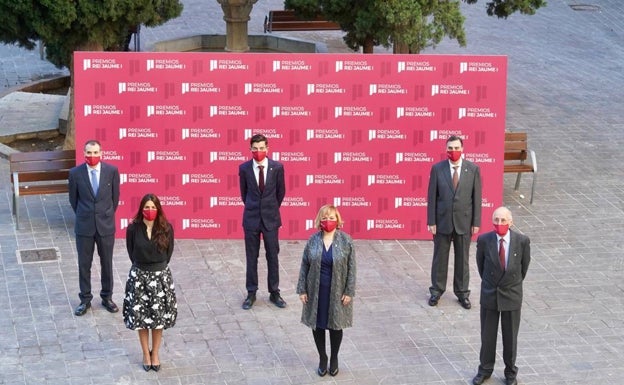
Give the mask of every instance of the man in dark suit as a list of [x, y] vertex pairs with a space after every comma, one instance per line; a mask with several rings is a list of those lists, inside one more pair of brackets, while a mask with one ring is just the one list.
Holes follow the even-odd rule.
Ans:
[[523, 291], [523, 281], [526, 275], [530, 261], [530, 241], [528, 237], [515, 231], [508, 230], [513, 223], [511, 211], [504, 207], [499, 207], [494, 212], [492, 217], [495, 230], [479, 236], [477, 240], [476, 260], [479, 273], [482, 279], [480, 300], [481, 344], [479, 370], [473, 381], [473, 385], [479, 385], [492, 375], [495, 362], [498, 324], [500, 317], [503, 346], [503, 358], [505, 365], [505, 371], [506, 385], [517, 385], [517, 369], [515, 365], [517, 349], [517, 339], [521, 314]]
[[240, 165], [239, 170], [241, 197], [244, 204], [243, 223], [245, 238], [246, 262], [246, 287], [248, 294], [242, 306], [246, 311], [252, 307], [256, 299], [256, 292], [258, 288], [258, 277], [257, 266], [258, 262], [261, 236], [264, 242], [268, 267], [268, 289], [270, 293], [270, 301], [280, 308], [286, 307], [286, 303], [281, 297], [279, 287], [279, 239], [278, 234], [281, 224], [280, 207], [285, 196], [285, 188], [284, 169], [282, 164], [266, 157], [268, 149], [268, 140], [264, 135], [256, 134], [249, 140], [253, 159]]
[[431, 275], [431, 281], [429, 305], [435, 307], [446, 288], [449, 255], [452, 242], [454, 249], [454, 271], [453, 290], [461, 305], [466, 309], [471, 309], [471, 304], [469, 298], [469, 250], [472, 235], [479, 231], [481, 219], [481, 204], [482, 199], [480, 171], [477, 165], [469, 161], [462, 159], [463, 141], [459, 136], [451, 136], [446, 140], [447, 159], [434, 164], [431, 170], [428, 188], [427, 219], [427, 228], [433, 235], [434, 245]]
[[119, 203], [120, 179], [117, 167], [100, 161], [101, 157], [101, 144], [95, 140], [88, 140], [84, 147], [85, 163], [72, 168], [69, 173], [69, 200], [72, 208], [75, 213], [75, 231], [79, 270], [80, 303], [74, 311], [77, 316], [83, 315], [91, 305], [92, 296], [91, 289], [91, 269], [95, 245], [100, 256], [101, 276], [101, 291], [102, 305], [110, 312], [116, 313], [119, 309], [112, 299], [113, 285], [113, 253], [116, 227], [115, 222], [115, 212]]

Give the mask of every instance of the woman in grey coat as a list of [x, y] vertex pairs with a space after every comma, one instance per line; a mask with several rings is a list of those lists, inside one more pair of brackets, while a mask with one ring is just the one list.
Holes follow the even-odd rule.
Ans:
[[319, 231], [311, 236], [305, 246], [303, 254], [297, 288], [297, 292], [303, 305], [301, 322], [312, 329], [314, 339], [319, 355], [319, 365], [317, 370], [318, 376], [324, 376], [327, 372], [328, 359], [325, 346], [326, 329], [329, 330], [331, 349], [329, 368], [329, 374], [333, 376], [338, 375], [338, 354], [343, 335], [342, 329], [352, 326], [353, 312], [352, 298], [355, 294], [356, 272], [355, 249], [351, 237], [340, 230], [343, 222], [339, 212], [333, 205], [324, 205], [319, 211], [315, 220], [315, 226]]

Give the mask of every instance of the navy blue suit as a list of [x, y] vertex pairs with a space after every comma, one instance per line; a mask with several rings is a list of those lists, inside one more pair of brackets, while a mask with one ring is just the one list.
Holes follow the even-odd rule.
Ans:
[[279, 249], [279, 229], [282, 225], [280, 213], [280, 207], [285, 196], [285, 188], [284, 169], [282, 164], [267, 158], [268, 164], [265, 170], [265, 187], [263, 192], [260, 191], [254, 168], [254, 161], [250, 160], [239, 165], [239, 171], [241, 198], [244, 204], [243, 221], [243, 226], [245, 234], [245, 242], [247, 267], [246, 278], [246, 288], [249, 293], [255, 293], [258, 288], [258, 280], [257, 267], [260, 245], [260, 237], [263, 237], [268, 267], [268, 289], [270, 293], [279, 293], [279, 263], [278, 259]]
[[113, 253], [116, 227], [115, 218], [115, 212], [119, 203], [120, 179], [117, 167], [100, 161], [100, 174], [98, 191], [96, 196], [91, 185], [89, 167], [84, 163], [71, 169], [69, 173], [69, 201], [76, 216], [75, 221], [75, 230], [79, 269], [80, 298], [82, 303], [90, 302], [93, 297], [91, 290], [91, 268], [95, 246], [100, 257], [101, 271], [101, 289], [100, 296], [104, 299], [111, 299], [113, 288]]

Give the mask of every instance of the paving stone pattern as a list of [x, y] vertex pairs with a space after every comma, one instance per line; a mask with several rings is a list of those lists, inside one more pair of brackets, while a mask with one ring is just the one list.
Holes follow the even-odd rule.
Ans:
[[[10, 211], [11, 198], [7, 160], [0, 161], [0, 211], [0, 384], [226, 384], [231, 385], [368, 384], [468, 384], [476, 373], [480, 343], [478, 301], [480, 284], [475, 264], [471, 261], [473, 310], [463, 310], [449, 290], [435, 308], [427, 305], [432, 247], [431, 241], [357, 240], [358, 278], [354, 328], [345, 330], [338, 377], [316, 376], [317, 357], [310, 330], [299, 323], [301, 307], [294, 292], [304, 240], [283, 242], [280, 256], [282, 293], [289, 306], [285, 310], [273, 307], [263, 286], [253, 310], [243, 312], [245, 259], [243, 240], [179, 240], [171, 264], [180, 306], [177, 326], [164, 332], [161, 372], [143, 372], [137, 334], [125, 328], [120, 313], [110, 314], [96, 301], [84, 317], [75, 317], [72, 310], [78, 303], [78, 277], [73, 229], [74, 216], [64, 194], [23, 198], [21, 230], [16, 231]], [[624, 4], [619, 0], [589, 0], [599, 11], [573, 11], [574, 1], [552, 0], [534, 16], [514, 15], [504, 21], [486, 17], [484, 2], [464, 6], [468, 44], [464, 49], [449, 40], [425, 53], [508, 55], [507, 128], [528, 131], [530, 147], [537, 151], [539, 171], [534, 205], [528, 203], [531, 176], [525, 175], [520, 191], [513, 191], [514, 175], [505, 175], [504, 200], [513, 212], [516, 228], [531, 237], [532, 261], [526, 281], [517, 363], [520, 384], [568, 385], [577, 384], [623, 385], [624, 381], [624, 279], [623, 265], [624, 195], [623, 172], [624, 125], [621, 120], [624, 103]], [[216, 1], [188, 0], [182, 17], [157, 28], [142, 28], [143, 50], [158, 41], [201, 33], [224, 33], [221, 8]], [[2, 83], [10, 86], [57, 73], [58, 69], [41, 61], [37, 54], [2, 45], [0, 55]], [[115, 301], [120, 305], [129, 264], [123, 239], [115, 245]], [[18, 264], [15, 250], [58, 247], [61, 257], [58, 262]], [[280, 34], [325, 42], [331, 52], [349, 52], [340, 42], [340, 32]], [[262, 33], [262, 22], [269, 9], [282, 9], [282, 1], [272, 0], [255, 3], [249, 33]], [[495, 373], [485, 384], [503, 384], [503, 368], [500, 348]], [[93, 290], [99, 290], [97, 256], [93, 271]], [[259, 275], [266, 276], [266, 264], [262, 258]], [[487, 217], [482, 228], [489, 230]]]

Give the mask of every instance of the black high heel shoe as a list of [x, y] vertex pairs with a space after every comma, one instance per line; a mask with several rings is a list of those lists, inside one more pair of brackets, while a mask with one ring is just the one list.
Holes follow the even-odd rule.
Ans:
[[330, 362], [329, 374], [332, 376], [336, 376], [339, 372], [338, 363], [337, 357], [336, 359], [331, 359]]
[[325, 376], [327, 373], [327, 356], [323, 357], [321, 357], [319, 361], [319, 365], [317, 369], [317, 374], [321, 377]]
[[[159, 364], [157, 365], [151, 365], [151, 369], [155, 371], [156, 372], [157, 372], [161, 369], [161, 365]], [[150, 349], [150, 359], [151, 357], [152, 352]]]
[[[143, 369], [147, 372], [151, 370], [152, 368], [151, 364], [147, 364], [143, 363], [142, 365]], [[150, 361], [151, 359], [151, 350], [150, 352]]]

